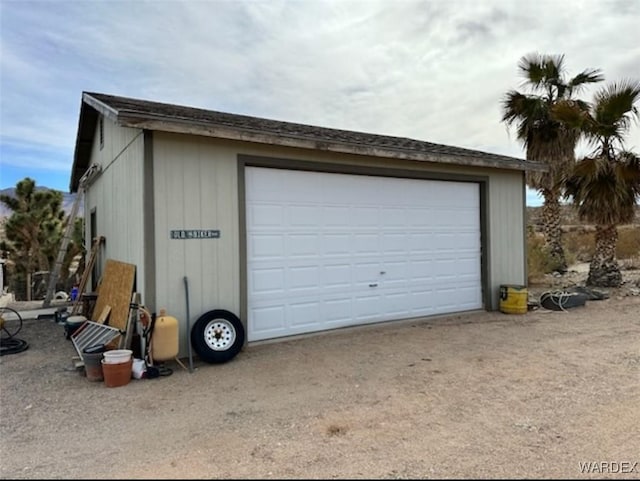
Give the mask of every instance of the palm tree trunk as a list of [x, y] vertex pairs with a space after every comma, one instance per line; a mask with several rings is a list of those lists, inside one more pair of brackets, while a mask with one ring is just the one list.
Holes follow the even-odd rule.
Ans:
[[599, 287], [619, 287], [622, 283], [622, 275], [616, 257], [616, 248], [618, 237], [617, 229], [615, 225], [596, 225], [596, 242], [594, 255], [591, 261], [587, 282], [587, 285]]
[[567, 271], [567, 264], [562, 242], [561, 215], [561, 211], [558, 193], [548, 189], [544, 189], [542, 193], [544, 200], [541, 213], [542, 217], [542, 225], [547, 248], [552, 260], [553, 269], [563, 273]]

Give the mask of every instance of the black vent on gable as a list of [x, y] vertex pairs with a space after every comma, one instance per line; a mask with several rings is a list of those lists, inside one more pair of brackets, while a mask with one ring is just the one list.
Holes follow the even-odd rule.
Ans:
[[102, 149], [104, 145], [104, 118], [101, 116], [99, 120], [99, 133], [100, 149]]

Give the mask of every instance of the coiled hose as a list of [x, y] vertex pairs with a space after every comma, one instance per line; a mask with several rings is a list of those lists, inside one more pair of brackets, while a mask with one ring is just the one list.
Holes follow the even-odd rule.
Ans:
[[562, 311], [566, 311], [565, 307], [568, 301], [573, 295], [572, 293], [564, 291], [557, 290], [555, 291], [546, 291], [541, 294], [539, 300], [540, 305], [543, 305], [544, 300], [548, 298], [552, 304], [558, 307]]
[[6, 307], [2, 307], [0, 310], [0, 356], [19, 353], [25, 351], [29, 346], [27, 342], [14, 336], [21, 330], [23, 323], [22, 317], [16, 310]]

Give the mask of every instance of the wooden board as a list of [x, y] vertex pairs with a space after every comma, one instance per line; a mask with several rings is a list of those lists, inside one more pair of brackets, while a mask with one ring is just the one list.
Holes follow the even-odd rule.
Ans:
[[109, 326], [117, 328], [122, 331], [125, 331], [129, 315], [129, 308], [134, 286], [136, 265], [125, 263], [111, 259], [107, 259], [105, 265], [105, 269], [101, 280], [97, 290], [96, 304], [93, 310], [94, 313], [102, 313], [107, 306], [111, 307], [108, 324]]
[[96, 322], [103, 324], [106, 322], [111, 311], [111, 306], [107, 305], [106, 305], [103, 310], [99, 317], [97, 318]]
[[82, 304], [81, 300], [89, 275], [91, 272], [95, 263], [100, 246], [105, 240], [105, 236], [100, 236], [93, 239], [93, 242], [89, 257], [84, 269], [78, 289], [78, 294], [72, 308], [71, 315], [79, 314]]

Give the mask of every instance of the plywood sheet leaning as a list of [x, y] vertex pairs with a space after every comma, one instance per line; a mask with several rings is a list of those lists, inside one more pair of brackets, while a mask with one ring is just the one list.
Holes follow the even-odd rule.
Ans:
[[93, 313], [102, 313], [107, 305], [111, 307], [109, 315], [108, 325], [116, 328], [123, 332], [126, 330], [127, 323], [129, 315], [129, 309], [134, 286], [136, 265], [125, 263], [107, 258], [103, 275], [97, 290], [97, 295], [96, 302]]

